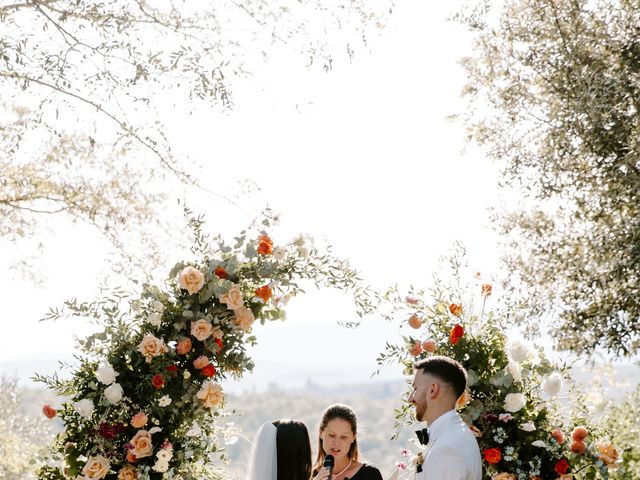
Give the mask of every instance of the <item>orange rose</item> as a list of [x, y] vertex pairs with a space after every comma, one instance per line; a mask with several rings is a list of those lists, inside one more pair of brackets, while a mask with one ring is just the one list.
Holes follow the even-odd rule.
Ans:
[[148, 419], [147, 415], [143, 412], [138, 412], [132, 417], [131, 421], [131, 425], [135, 428], [139, 429], [143, 427], [147, 424]]
[[130, 452], [132, 451], [127, 451], [126, 460], [130, 463], [136, 463], [137, 461], [137, 459], [135, 455]]
[[551, 435], [558, 444], [561, 445], [564, 443], [565, 438], [563, 433], [560, 429], [556, 429], [551, 432]]
[[57, 413], [57, 412], [54, 408], [47, 404], [46, 404], [42, 407], [42, 411], [45, 416], [49, 419], [56, 417]]
[[490, 284], [483, 284], [481, 287], [481, 294], [482, 296], [487, 297], [491, 295], [492, 293], [492, 285]]
[[490, 449], [485, 449], [483, 452], [485, 461], [490, 464], [496, 464], [500, 462], [502, 458], [501, 451], [499, 448], [488, 448]]
[[418, 340], [416, 343], [409, 347], [409, 353], [414, 356], [419, 356], [422, 352], [422, 348], [421, 344]]
[[429, 353], [433, 353], [437, 350], [437, 345], [435, 341], [431, 340], [427, 340], [422, 343], [422, 346], [423, 350]]
[[464, 330], [462, 326], [463, 325], [457, 324], [452, 328], [450, 335], [450, 342], [452, 345], [456, 345], [464, 335]]
[[619, 453], [615, 447], [610, 443], [598, 443], [597, 446], [598, 453], [596, 454], [597, 458], [601, 460], [609, 467], [615, 467], [617, 462], [619, 458]]
[[273, 243], [271, 239], [267, 235], [263, 235], [259, 237], [257, 252], [262, 255], [268, 255], [272, 254], [273, 250]]
[[571, 444], [570, 448], [571, 452], [572, 452], [579, 455], [584, 453], [586, 450], [587, 446], [584, 442], [580, 441], [577, 441]]
[[470, 403], [471, 399], [471, 394], [468, 388], [467, 387], [461, 396], [460, 396], [456, 402], [456, 409], [459, 410], [463, 409], [464, 407]]
[[460, 317], [462, 313], [462, 305], [453, 303], [449, 305], [449, 309], [450, 313], [457, 317]]
[[576, 427], [575, 427], [572, 433], [572, 439], [576, 442], [582, 442], [588, 435], [588, 430], [583, 426], [578, 426]]
[[183, 355], [187, 354], [191, 349], [192, 347], [192, 342], [189, 337], [184, 337], [180, 339], [179, 339], [176, 346], [176, 350], [178, 354]]
[[409, 318], [408, 322], [409, 326], [410, 326], [415, 329], [419, 329], [422, 325], [422, 321], [417, 315], [413, 315]]
[[256, 296], [260, 298], [265, 302], [266, 302], [270, 299], [272, 295], [272, 291], [268, 284], [259, 288], [255, 291]]

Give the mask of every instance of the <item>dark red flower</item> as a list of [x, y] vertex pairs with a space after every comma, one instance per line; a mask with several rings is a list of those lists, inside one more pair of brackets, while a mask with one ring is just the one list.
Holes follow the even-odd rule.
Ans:
[[565, 475], [568, 471], [570, 466], [568, 461], [564, 458], [561, 459], [555, 464], [554, 471], [560, 475]]
[[218, 266], [214, 271], [215, 275], [222, 279], [226, 279], [230, 276], [229, 275], [223, 267]]
[[208, 377], [212, 377], [215, 375], [216, 371], [215, 367], [213, 365], [209, 364], [200, 370], [200, 372], [203, 376]]
[[163, 375], [159, 374], [157, 374], [153, 376], [152, 381], [152, 385], [157, 389], [161, 389], [165, 386], [165, 381]]
[[168, 365], [166, 368], [166, 370], [173, 373], [177, 372], [178, 368], [176, 365]]

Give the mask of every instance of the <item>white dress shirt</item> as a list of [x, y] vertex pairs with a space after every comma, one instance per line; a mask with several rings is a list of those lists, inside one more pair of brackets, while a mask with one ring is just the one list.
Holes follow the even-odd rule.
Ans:
[[454, 409], [438, 417], [429, 427], [429, 441], [425, 450], [425, 459], [422, 466], [423, 471], [416, 475], [416, 480], [482, 480], [482, 467], [480, 451], [476, 438]]

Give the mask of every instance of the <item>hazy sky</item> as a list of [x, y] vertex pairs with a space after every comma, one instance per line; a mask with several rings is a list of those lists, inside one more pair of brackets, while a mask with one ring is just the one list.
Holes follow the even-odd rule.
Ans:
[[[466, 151], [462, 126], [445, 119], [465, 107], [458, 97], [465, 77], [457, 62], [471, 47], [463, 29], [445, 19], [461, 2], [428, 2], [409, 0], [400, 3], [386, 28], [370, 43], [372, 54], [360, 53], [351, 65], [338, 65], [332, 73], [304, 70], [302, 60], [285, 54], [271, 60], [254, 78], [242, 82], [235, 88], [236, 110], [223, 114], [212, 109], [200, 111], [189, 119], [176, 114], [170, 127], [177, 147], [204, 165], [202, 177], [212, 190], [232, 191], [238, 180], [250, 179], [262, 189], [247, 201], [243, 212], [225, 202], [191, 197], [194, 209], [207, 215], [209, 228], [230, 236], [251, 219], [245, 211], [256, 212], [266, 202], [283, 217], [277, 240], [305, 231], [332, 242], [337, 254], [348, 257], [367, 279], [379, 287], [396, 283], [427, 286], [439, 259], [456, 239], [464, 241], [478, 270], [490, 275], [497, 257], [495, 237], [488, 227], [487, 208], [496, 198], [496, 168], [471, 148]], [[387, 339], [394, 339], [398, 332], [381, 322], [371, 322], [356, 330], [344, 330], [335, 321], [354, 320], [352, 307], [345, 295], [322, 291], [292, 301], [286, 323], [256, 328], [259, 344], [252, 353], [257, 365], [255, 373], [227, 389], [236, 390], [265, 386], [272, 382], [287, 386], [302, 386], [308, 379], [323, 384], [367, 382], [375, 367], [375, 359]], [[88, 300], [97, 295], [97, 280], [104, 268], [104, 248], [86, 228], [58, 231], [49, 241], [41, 265], [48, 281], [41, 288], [16, 278], [0, 278], [0, 287], [9, 300], [3, 303], [5, 346], [0, 352], [0, 372], [28, 377], [34, 370], [51, 372], [56, 368], [55, 359], [69, 359], [73, 352], [72, 334], [85, 335], [91, 328], [79, 321], [45, 325], [37, 322], [44, 312], [73, 296]], [[399, 378], [400, 372], [387, 368], [381, 378]], [[168, 268], [181, 258], [167, 259]], [[2, 252], [4, 261], [13, 252]]]

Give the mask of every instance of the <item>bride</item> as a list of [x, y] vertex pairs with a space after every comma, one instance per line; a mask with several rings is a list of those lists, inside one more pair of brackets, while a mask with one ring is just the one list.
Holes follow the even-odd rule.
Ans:
[[260, 426], [254, 437], [247, 471], [244, 480], [309, 480], [311, 476], [311, 450], [308, 432], [304, 423], [296, 420], [279, 420], [272, 422], [266, 422]]

